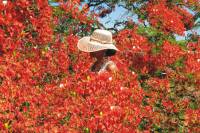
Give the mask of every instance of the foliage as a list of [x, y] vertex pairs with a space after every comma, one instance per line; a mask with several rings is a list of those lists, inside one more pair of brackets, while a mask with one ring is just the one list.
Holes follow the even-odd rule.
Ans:
[[[26, 0], [22, 1], [8, 1], [7, 4], [0, 2], [0, 132], [7, 132], [97, 132], [95, 133], [109, 132], [199, 132], [200, 96], [200, 40], [198, 35], [194, 33], [186, 37], [185, 41], [177, 41], [174, 34], [178, 34], [183, 35], [185, 31], [195, 27], [198, 14], [191, 15], [185, 8], [186, 7], [194, 11], [199, 10], [199, 5], [198, 0], [153, 0], [149, 1], [145, 0], [130, 0], [121, 2], [116, 0], [110, 1], [81, 1], [77, 0], [63, 1], [60, 0], [60, 6], [56, 7], [50, 7], [48, 1], [40, 0]], [[100, 27], [97, 17], [103, 17], [113, 11], [116, 4], [122, 4], [123, 7], [137, 14], [140, 20], [140, 24], [136, 24], [130, 21], [123, 23], [124, 29], [116, 32], [114, 37], [117, 47], [121, 50], [112, 58], [116, 63], [119, 69], [118, 73], [112, 73], [106, 72], [100, 75], [90, 72], [89, 68], [94, 60], [90, 58], [88, 53], [79, 52], [76, 46], [79, 36], [89, 35], [94, 29]], [[92, 14], [91, 7], [98, 8], [99, 13]], [[149, 25], [145, 25], [145, 21], [149, 21]], [[107, 5], [106, 8], [102, 4]]]

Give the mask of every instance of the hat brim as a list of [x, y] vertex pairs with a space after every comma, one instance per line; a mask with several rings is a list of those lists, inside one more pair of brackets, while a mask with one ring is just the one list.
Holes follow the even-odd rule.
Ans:
[[98, 42], [92, 42], [90, 41], [90, 37], [88, 36], [81, 38], [78, 42], [77, 46], [79, 50], [86, 52], [93, 52], [102, 50], [107, 49], [112, 49], [118, 51], [119, 51], [115, 46], [114, 44], [102, 44]]

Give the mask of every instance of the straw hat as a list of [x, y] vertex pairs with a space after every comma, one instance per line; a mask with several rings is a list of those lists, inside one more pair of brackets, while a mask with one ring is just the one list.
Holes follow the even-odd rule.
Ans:
[[91, 36], [87, 36], [82, 38], [78, 41], [78, 45], [77, 46], [79, 50], [86, 52], [93, 52], [102, 50], [106, 49], [110, 49], [118, 51], [118, 50], [113, 43], [112, 37], [112, 33], [106, 30], [98, 29], [94, 31]]

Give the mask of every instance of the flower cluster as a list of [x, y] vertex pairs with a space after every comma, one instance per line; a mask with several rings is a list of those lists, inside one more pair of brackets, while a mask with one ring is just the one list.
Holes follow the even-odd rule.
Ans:
[[[117, 73], [106, 72], [99, 75], [88, 70], [94, 61], [87, 53], [78, 51], [76, 46], [79, 38], [74, 31], [77, 31], [77, 24], [82, 25], [86, 24], [88, 28], [82, 28], [82, 33], [91, 31], [91, 25], [94, 21], [88, 14], [88, 9], [85, 5], [80, 10], [80, 0], [73, 0], [66, 2], [55, 8], [49, 6], [47, 1], [41, 0], [32, 1], [24, 0], [22, 1], [9, 1], [6, 5], [0, 2], [0, 113], [0, 132], [83, 132], [87, 133], [92, 132], [157, 132], [161, 131], [174, 132], [178, 131], [187, 132], [199, 132], [199, 119], [200, 81], [200, 48], [199, 42], [189, 42], [185, 49], [164, 39], [160, 46], [158, 54], [151, 51], [158, 46], [149, 41], [149, 38], [138, 32], [138, 26], [132, 29], [126, 29], [121, 31], [114, 36], [117, 46], [120, 50], [116, 55], [111, 58], [116, 64], [119, 69]], [[177, 7], [170, 9], [164, 4], [167, 0], [162, 0], [162, 3], [149, 3], [148, 11], [150, 23], [154, 26], [160, 26], [159, 30], [170, 31], [180, 34], [185, 30], [185, 25], [192, 26], [192, 22], [182, 16], [183, 14], [191, 18], [193, 17], [183, 10]], [[183, 24], [183, 19], [188, 20]]]
[[192, 15], [185, 10], [176, 6], [172, 9], [169, 9], [171, 8], [167, 6], [167, 2], [165, 1], [161, 1], [159, 2], [154, 2], [156, 3], [150, 2], [149, 2], [146, 10], [147, 10], [148, 15], [148, 19], [152, 26], [153, 26], [167, 33], [175, 33], [180, 35], [184, 35], [184, 31], [186, 31], [186, 28], [184, 24], [185, 23], [188, 25], [186, 26], [191, 26], [193, 25], [192, 18], [193, 18]]

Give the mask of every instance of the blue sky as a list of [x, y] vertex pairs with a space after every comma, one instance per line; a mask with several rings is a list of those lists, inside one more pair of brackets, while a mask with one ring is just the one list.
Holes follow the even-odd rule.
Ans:
[[124, 21], [130, 18], [135, 22], [138, 23], [137, 15], [135, 15], [129, 12], [122, 7], [120, 6], [116, 6], [115, 10], [113, 12], [102, 19], [99, 19], [100, 22], [104, 24], [105, 24], [106, 28], [108, 28], [113, 27], [115, 22], [120, 21]]

